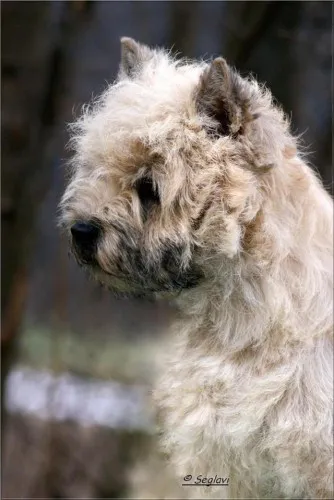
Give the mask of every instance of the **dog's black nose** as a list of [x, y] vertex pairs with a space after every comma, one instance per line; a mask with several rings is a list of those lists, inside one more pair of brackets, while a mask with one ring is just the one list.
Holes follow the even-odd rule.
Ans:
[[98, 226], [89, 222], [79, 221], [74, 224], [71, 228], [72, 237], [76, 247], [81, 257], [87, 260], [91, 259], [95, 249], [98, 238], [100, 234], [100, 230]]
[[87, 243], [91, 242], [95, 242], [99, 235], [100, 230], [97, 226], [93, 224], [88, 222], [83, 222], [81, 221], [74, 224], [71, 228], [71, 232], [74, 239], [79, 242]]

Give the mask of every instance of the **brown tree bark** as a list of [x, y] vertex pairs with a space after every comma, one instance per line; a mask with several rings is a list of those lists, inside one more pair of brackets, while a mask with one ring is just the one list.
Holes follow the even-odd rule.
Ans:
[[1, 335], [1, 396], [2, 424], [5, 424], [4, 401], [4, 392], [6, 377], [15, 358], [16, 340], [24, 309], [28, 286], [27, 281], [29, 258], [38, 208], [47, 189], [51, 171], [52, 146], [51, 141], [62, 72], [62, 39], [66, 13], [62, 2], [57, 3], [45, 2], [1, 2], [2, 52], [2, 126], [1, 130], [2, 148], [1, 222], [2, 226], [1, 283], [2, 330]]
[[[271, 89], [276, 100], [283, 105], [284, 110], [292, 118], [292, 132], [303, 134], [304, 144], [310, 146], [311, 153], [309, 159], [323, 179], [326, 187], [330, 189], [332, 178], [330, 91], [331, 83], [331, 4], [327, 2], [280, 2], [276, 1], [256, 2], [226, 2], [226, 14], [222, 31], [223, 53], [229, 63], [234, 65], [243, 74], [253, 73], [259, 80], [266, 83]], [[323, 110], [319, 117], [317, 110]]]
[[171, 48], [173, 52], [178, 52], [185, 56], [190, 57], [194, 57], [194, 44], [196, 37], [196, 28], [198, 20], [198, 14], [199, 2], [193, 1], [174, 1], [170, 3], [170, 27], [169, 39], [166, 45]]

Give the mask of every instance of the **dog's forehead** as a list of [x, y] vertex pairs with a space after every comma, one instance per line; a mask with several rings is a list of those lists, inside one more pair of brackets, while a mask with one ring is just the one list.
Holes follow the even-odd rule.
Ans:
[[149, 159], [150, 155], [158, 150], [170, 147], [170, 139], [181, 134], [183, 125], [189, 120], [196, 120], [196, 112], [194, 100], [194, 92], [199, 82], [204, 68], [203, 64], [190, 64], [181, 66], [164, 61], [161, 65], [149, 66], [143, 68], [142, 72], [134, 78], [124, 78], [109, 87], [94, 106], [89, 109], [74, 126], [74, 142], [76, 154], [75, 162], [80, 169], [83, 163], [91, 168], [102, 167], [108, 167], [109, 171], [114, 167], [128, 170], [128, 165], [142, 165]]
[[131, 128], [150, 126], [158, 122], [165, 121], [165, 125], [171, 124], [171, 120], [189, 113], [192, 107], [194, 90], [198, 84], [203, 69], [201, 65], [188, 65], [179, 67], [172, 65], [145, 69], [135, 78], [124, 79], [109, 88], [106, 94], [104, 110], [109, 117], [109, 122], [117, 131], [122, 125]]

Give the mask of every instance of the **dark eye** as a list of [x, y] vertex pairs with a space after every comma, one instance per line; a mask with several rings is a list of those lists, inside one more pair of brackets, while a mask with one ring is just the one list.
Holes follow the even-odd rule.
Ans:
[[135, 187], [137, 191], [141, 204], [146, 213], [152, 206], [160, 203], [159, 194], [153, 183], [151, 178], [147, 177], [141, 179], [136, 183]]

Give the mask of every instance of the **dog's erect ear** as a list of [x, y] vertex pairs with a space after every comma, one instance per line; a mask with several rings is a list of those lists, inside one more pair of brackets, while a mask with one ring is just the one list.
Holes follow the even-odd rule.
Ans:
[[247, 84], [236, 72], [231, 69], [223, 58], [220, 57], [213, 60], [203, 75], [198, 89], [197, 100], [197, 106], [200, 111], [211, 117], [217, 122], [218, 126], [216, 131], [220, 135], [236, 135], [242, 132], [245, 123], [255, 118], [250, 115], [248, 109], [249, 98], [248, 100]]
[[122, 77], [127, 77], [131, 78], [137, 73], [138, 73], [145, 62], [152, 58], [153, 52], [150, 48], [145, 45], [141, 44], [137, 42], [131, 38], [125, 37], [121, 37], [121, 60], [119, 74]]

